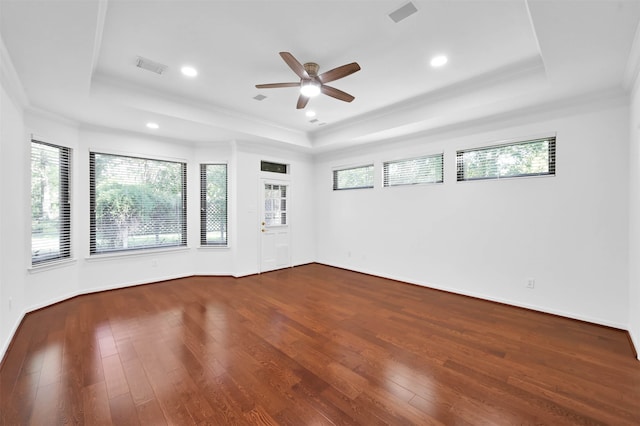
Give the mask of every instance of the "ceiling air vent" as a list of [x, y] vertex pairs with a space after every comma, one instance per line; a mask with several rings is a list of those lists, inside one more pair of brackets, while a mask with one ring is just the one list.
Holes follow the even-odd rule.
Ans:
[[164, 73], [168, 67], [166, 65], [153, 61], [149, 59], [138, 56], [137, 58], [136, 65], [138, 67], [145, 70], [151, 71], [160, 75]]
[[389, 14], [389, 17], [396, 23], [397, 23], [405, 19], [409, 16], [417, 12], [417, 8], [415, 6], [412, 2], [409, 2]]

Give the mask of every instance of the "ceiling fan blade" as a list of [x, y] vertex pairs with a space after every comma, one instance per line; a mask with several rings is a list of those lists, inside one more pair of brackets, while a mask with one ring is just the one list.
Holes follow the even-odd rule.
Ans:
[[299, 109], [304, 109], [306, 106], [310, 98], [303, 95], [300, 95], [298, 99], [297, 106], [296, 108]]
[[291, 53], [287, 52], [279, 52], [280, 55], [287, 64], [294, 72], [297, 75], [302, 79], [309, 79], [310, 77], [304, 68], [304, 67]]
[[325, 72], [318, 76], [318, 79], [323, 83], [327, 83], [345, 77], [358, 71], [362, 68], [355, 62], [348, 64], [344, 65]]
[[322, 85], [321, 88], [321, 92], [324, 94], [342, 101], [349, 102], [353, 101], [355, 98], [351, 95], [338, 89], [334, 88], [330, 86]]
[[296, 87], [300, 87], [300, 83], [298, 82], [296, 83], [281, 83], [261, 84], [255, 85], [255, 87], [260, 89], [275, 88]]

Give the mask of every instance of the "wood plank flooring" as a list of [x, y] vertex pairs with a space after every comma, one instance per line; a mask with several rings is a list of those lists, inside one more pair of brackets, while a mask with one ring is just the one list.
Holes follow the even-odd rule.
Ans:
[[313, 264], [244, 278], [195, 277], [77, 297], [26, 316], [0, 369], [0, 411], [4, 425], [84, 424], [89, 425], [217, 425], [236, 424], [285, 425], [419, 425], [585, 424], [640, 425], [640, 368], [624, 331], [598, 326], [324, 266]]

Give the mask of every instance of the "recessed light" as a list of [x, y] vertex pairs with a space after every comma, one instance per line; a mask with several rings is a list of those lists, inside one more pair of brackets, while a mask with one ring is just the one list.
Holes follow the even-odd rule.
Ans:
[[440, 67], [444, 65], [448, 62], [448, 58], [447, 57], [443, 55], [438, 55], [440, 56], [436, 56], [431, 59], [430, 64], [433, 67]]
[[308, 117], [312, 117], [316, 116], [316, 112], [311, 110], [307, 110], [309, 111], [306, 111], [305, 115]]
[[190, 66], [183, 66], [181, 69], [182, 74], [188, 77], [193, 77], [197, 76], [198, 73], [196, 69]]
[[146, 125], [147, 128], [152, 129], [158, 129], [159, 127], [159, 125], [157, 123], [153, 122], [148, 122]]

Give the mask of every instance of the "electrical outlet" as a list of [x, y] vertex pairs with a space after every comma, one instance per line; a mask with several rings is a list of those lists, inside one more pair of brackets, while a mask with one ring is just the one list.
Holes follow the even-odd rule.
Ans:
[[527, 279], [526, 287], [530, 289], [534, 289], [535, 285], [535, 279], [531, 278]]

